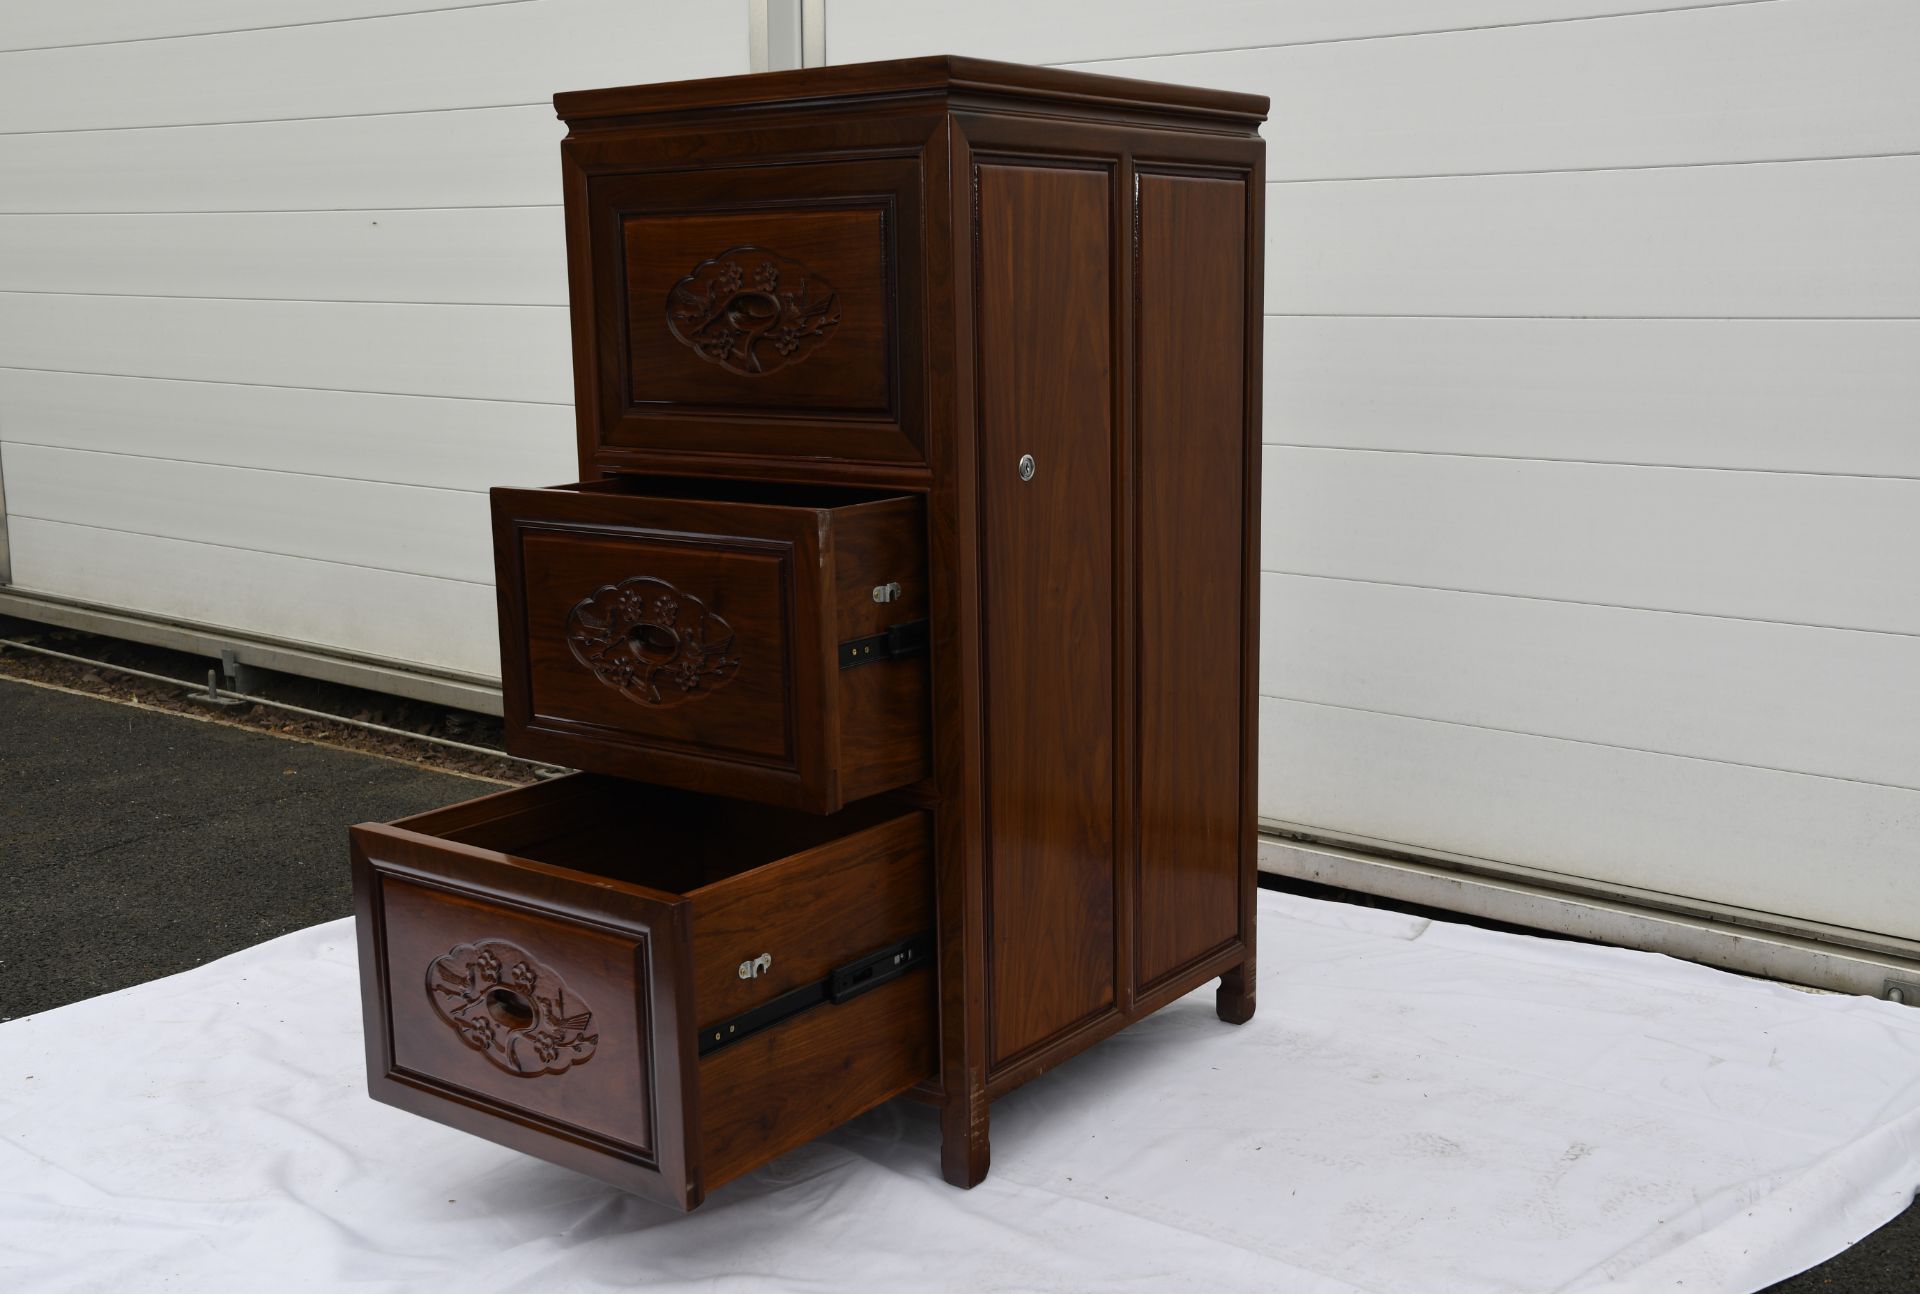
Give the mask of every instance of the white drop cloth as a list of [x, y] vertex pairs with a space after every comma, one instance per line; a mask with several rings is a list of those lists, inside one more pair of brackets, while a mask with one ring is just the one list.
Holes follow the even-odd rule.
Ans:
[[0, 1026], [0, 1289], [121, 1291], [438, 1290], [969, 1291], [1094, 1289], [1442, 1294], [1452, 1291], [1750, 1291], [1823, 1259], [1900, 1211], [1920, 1181], [1920, 1011], [1862, 999], [1804, 994], [1655, 956], [1524, 938], [1263, 892], [1258, 1015], [1239, 1029], [1215, 1020], [1210, 989], [1178, 1003], [993, 1106], [993, 1172], [971, 1193], [941, 1183], [933, 1111], [898, 1101], [722, 1190], [684, 1217], [365, 1098], [351, 925], [342, 921], [293, 934], [187, 973]]

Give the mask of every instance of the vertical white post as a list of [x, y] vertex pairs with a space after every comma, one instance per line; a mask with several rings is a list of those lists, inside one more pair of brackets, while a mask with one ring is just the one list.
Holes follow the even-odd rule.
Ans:
[[824, 66], [827, 62], [825, 24], [826, 0], [801, 0], [801, 66], [810, 67]]
[[751, 66], [754, 71], [771, 71], [824, 65], [826, 60], [825, 39], [825, 0], [748, 0]]

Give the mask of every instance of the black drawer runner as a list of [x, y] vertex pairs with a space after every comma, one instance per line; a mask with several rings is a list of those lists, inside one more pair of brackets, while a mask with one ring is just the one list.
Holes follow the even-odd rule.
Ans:
[[818, 1005], [845, 1002], [901, 976], [930, 959], [932, 943], [930, 932], [923, 932], [836, 969], [829, 976], [791, 990], [734, 1017], [701, 1028], [698, 1038], [698, 1054], [703, 1057]]

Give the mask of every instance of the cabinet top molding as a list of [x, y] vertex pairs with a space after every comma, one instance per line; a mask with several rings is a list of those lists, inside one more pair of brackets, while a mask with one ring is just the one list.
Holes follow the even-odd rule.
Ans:
[[749, 113], [776, 107], [786, 111], [803, 104], [840, 105], [863, 101], [942, 100], [956, 105], [1010, 100], [1051, 103], [1064, 109], [1169, 118], [1251, 133], [1266, 118], [1270, 100], [1263, 96], [950, 55], [935, 56], [561, 93], [553, 98], [557, 114], [576, 130], [675, 113]]

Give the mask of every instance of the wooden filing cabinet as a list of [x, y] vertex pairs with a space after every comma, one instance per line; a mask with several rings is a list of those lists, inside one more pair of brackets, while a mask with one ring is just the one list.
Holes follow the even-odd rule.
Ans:
[[493, 492], [506, 725], [513, 751], [584, 771], [392, 824], [354, 828], [353, 854], [371, 1092], [375, 1097], [689, 1209], [713, 1188], [890, 1097], [910, 1092], [941, 1107], [944, 1176], [969, 1187], [987, 1173], [990, 1100], [1213, 978], [1222, 1019], [1246, 1021], [1254, 1005], [1253, 808], [1264, 98], [944, 57], [560, 95], [581, 483]]

